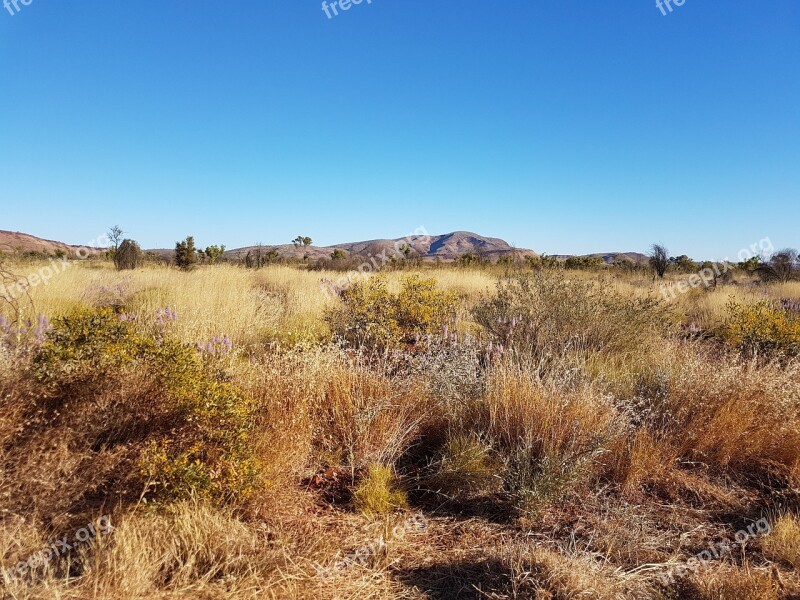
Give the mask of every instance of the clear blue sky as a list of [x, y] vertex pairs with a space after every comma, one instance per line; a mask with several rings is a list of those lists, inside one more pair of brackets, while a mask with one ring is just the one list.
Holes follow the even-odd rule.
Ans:
[[665, 17], [652, 0], [460, 0], [372, 0], [328, 20], [318, 0], [178, 1], [34, 0], [13, 16], [0, 6], [0, 227], [75, 243], [86, 243], [117, 222], [145, 247], [169, 247], [190, 233], [202, 244], [285, 243], [301, 233], [321, 244], [404, 235], [421, 225], [433, 234], [466, 229], [552, 254], [645, 249], [654, 241], [663, 241], [672, 253], [719, 259], [769, 235], [776, 246], [800, 246], [800, 8], [798, 0], [688, 0]]

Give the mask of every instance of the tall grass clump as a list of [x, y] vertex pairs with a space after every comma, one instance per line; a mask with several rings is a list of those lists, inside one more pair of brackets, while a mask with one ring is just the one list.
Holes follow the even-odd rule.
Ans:
[[591, 353], [625, 357], [633, 356], [658, 343], [670, 323], [668, 312], [655, 298], [621, 294], [607, 281], [591, 281], [570, 278], [562, 271], [543, 270], [499, 281], [495, 295], [484, 298], [474, 309], [475, 318], [498, 344], [520, 355], [531, 356], [539, 360], [575, 353], [585, 355]]
[[773, 560], [789, 566], [794, 569], [800, 571], [800, 519], [790, 514], [783, 514], [771, 526], [770, 535], [765, 538], [763, 542], [765, 554]]
[[391, 468], [385, 465], [371, 464], [367, 472], [354, 491], [353, 496], [355, 508], [359, 511], [369, 516], [386, 514], [394, 510], [407, 508], [408, 504], [407, 498]]
[[355, 473], [373, 464], [391, 465], [405, 452], [416, 436], [420, 425], [427, 413], [426, 398], [423, 390], [391, 379], [381, 374], [372, 372], [363, 366], [351, 365], [347, 368], [334, 369], [328, 376], [317, 413], [319, 437], [318, 444], [321, 458], [334, 466], [345, 466]]
[[658, 387], [642, 389], [640, 401], [641, 417], [645, 427], [678, 457], [711, 467], [715, 470], [755, 478], [778, 474], [785, 478], [789, 477], [800, 460], [800, 380], [797, 362], [784, 363], [756, 361], [733, 353], [725, 353], [692, 345], [671, 346], [671, 353], [665, 359], [670, 362], [663, 371], [665, 379]]
[[553, 379], [543, 379], [534, 371], [521, 365], [507, 361], [493, 369], [488, 381], [479, 428], [485, 431], [505, 461], [506, 471], [504, 482], [506, 491], [523, 512], [535, 514], [551, 503], [560, 501], [590, 481], [598, 472], [598, 460], [623, 432], [621, 420], [610, 399], [588, 386], [571, 387]]

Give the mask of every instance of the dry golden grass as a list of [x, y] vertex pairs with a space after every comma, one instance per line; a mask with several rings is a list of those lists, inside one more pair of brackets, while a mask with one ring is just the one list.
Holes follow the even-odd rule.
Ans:
[[800, 457], [800, 374], [796, 362], [786, 366], [774, 364], [761, 365], [731, 356], [715, 357], [697, 353], [687, 355], [677, 362], [669, 393], [663, 404], [664, 418], [672, 421], [672, 432], [682, 455], [718, 467], [736, 470], [756, 476], [769, 473], [772, 467], [779, 467], [785, 476]]
[[612, 443], [608, 462], [609, 476], [621, 486], [623, 494], [635, 497], [643, 486], [663, 484], [675, 476], [674, 472], [677, 455], [668, 445], [655, 439], [654, 434], [646, 429], [638, 429], [631, 437], [620, 436]]
[[[100, 514], [111, 513], [115, 530], [69, 556], [71, 563], [55, 563], [23, 581], [6, 582], [5, 595], [18, 599], [255, 598], [407, 598], [788, 599], [798, 592], [798, 517], [786, 515], [773, 523], [771, 535], [669, 589], [660, 589], [656, 573], [736, 531], [738, 523], [797, 501], [800, 478], [800, 365], [790, 360], [746, 360], [717, 341], [660, 328], [655, 344], [630, 335], [618, 356], [588, 348], [532, 360], [502, 352], [469, 312], [493, 291], [502, 269], [422, 268], [423, 274], [459, 296], [461, 309], [453, 332], [477, 334], [476, 340], [411, 347], [378, 361], [332, 343], [323, 315], [339, 301], [324, 294], [319, 283], [342, 275], [281, 265], [253, 271], [224, 264], [185, 272], [154, 266], [122, 274], [99, 262], [78, 263], [32, 291], [33, 311], [57, 318], [80, 306], [113, 305], [150, 323], [159, 308], [174, 307], [179, 317], [166, 332], [189, 346], [225, 333], [233, 339], [233, 353], [209, 361], [210, 368], [254, 402], [253, 431], [248, 441], [263, 470], [263, 487], [249, 501], [234, 505], [196, 500], [151, 504], [123, 485], [155, 416], [169, 413], [154, 382], [136, 373], [112, 373], [92, 387], [62, 394], [65, 404], [40, 410], [48, 396], [26, 369], [30, 357], [0, 350], [0, 556], [6, 568]], [[681, 295], [673, 304], [684, 326], [694, 322], [707, 332], [724, 322], [730, 296], [748, 304], [765, 299], [764, 288], [741, 284]], [[642, 274], [573, 273], [568, 278], [585, 281], [604, 278], [619, 297], [643, 299], [658, 293], [658, 286]], [[401, 538], [387, 534], [408, 517], [403, 507], [425, 513], [431, 527]], [[318, 573], [353, 552], [379, 547], [329, 580]], [[799, 283], [768, 287], [769, 298], [800, 298]], [[408, 272], [388, 272], [388, 287], [395, 292]], [[37, 263], [15, 264], [17, 273], [36, 272]]]
[[488, 381], [485, 399], [485, 431], [503, 448], [534, 447], [539, 454], [569, 457], [577, 457], [595, 448], [597, 441], [613, 439], [619, 432], [617, 415], [612, 404], [602, 394], [588, 386], [583, 386], [573, 391], [551, 380], [542, 380], [536, 372], [522, 365], [503, 363], [493, 370]]
[[792, 567], [796, 570], [800, 570], [800, 520], [795, 516], [788, 514], [783, 514], [771, 526], [771, 533], [763, 542], [765, 554], [775, 561]]

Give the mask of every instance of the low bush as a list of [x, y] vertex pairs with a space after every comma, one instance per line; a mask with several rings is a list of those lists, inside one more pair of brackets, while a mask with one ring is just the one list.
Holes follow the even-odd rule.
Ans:
[[418, 342], [423, 337], [439, 331], [455, 317], [457, 301], [455, 294], [437, 289], [435, 279], [427, 279], [414, 275], [402, 279], [400, 293], [394, 294], [388, 290], [386, 278], [380, 275], [356, 283], [341, 293], [342, 306], [328, 312], [326, 317], [335, 335], [353, 347], [382, 352]]
[[485, 297], [474, 309], [475, 318], [493, 338], [503, 346], [520, 354], [541, 358], [575, 352], [607, 353], [611, 355], [634, 355], [656, 342], [668, 327], [670, 320], [666, 310], [657, 299], [621, 295], [607, 281], [593, 282], [567, 278], [562, 271], [543, 270], [499, 282], [496, 295]]
[[800, 316], [790, 310], [774, 306], [771, 302], [763, 301], [752, 305], [742, 304], [732, 301], [727, 306], [728, 318], [723, 330], [723, 337], [731, 345], [748, 355], [779, 355], [794, 356], [800, 354]]
[[508, 459], [504, 487], [517, 510], [522, 514], [535, 518], [550, 505], [564, 500], [568, 494], [573, 493], [585, 480], [595, 456], [588, 453], [582, 455], [568, 456], [553, 454], [542, 455], [533, 448], [517, 447]]
[[589, 482], [598, 470], [598, 457], [606, 452], [623, 433], [621, 419], [609, 400], [590, 387], [582, 387], [572, 390], [552, 381], [541, 379], [537, 374], [522, 366], [504, 363], [494, 368], [487, 385], [487, 390], [477, 426], [486, 433], [506, 464], [504, 484], [507, 493], [522, 513], [535, 514], [549, 504], [560, 500]]
[[[113, 382], [136, 375], [149, 390], [148, 402], [129, 409], [139, 422], [128, 424], [131, 430], [141, 430], [138, 463], [143, 482], [159, 497], [180, 498], [195, 495], [220, 499], [248, 497], [258, 486], [258, 467], [249, 449], [253, 404], [231, 384], [217, 379], [203, 367], [203, 362], [193, 349], [163, 335], [155, 336], [138, 328], [134, 322], [123, 320], [110, 309], [83, 309], [70, 316], [57, 321], [33, 362], [33, 370], [48, 396], [46, 417], [52, 424], [62, 410], [75, 411], [77, 405], [91, 407]], [[91, 444], [115, 445], [129, 440], [115, 437], [106, 432], [101, 440], [92, 440]], [[115, 413], [125, 412], [124, 404], [107, 407]]]
[[113, 254], [113, 260], [117, 270], [130, 270], [140, 268], [144, 262], [144, 255], [138, 243], [133, 240], [125, 239]]

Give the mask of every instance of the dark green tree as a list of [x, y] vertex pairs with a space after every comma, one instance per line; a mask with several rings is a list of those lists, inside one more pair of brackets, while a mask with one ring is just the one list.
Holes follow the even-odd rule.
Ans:
[[226, 248], [224, 244], [219, 246], [213, 245], [215, 246], [210, 246], [205, 249], [204, 253], [208, 260], [210, 264], [215, 264], [220, 257], [224, 254]]
[[670, 262], [674, 264], [677, 270], [682, 273], [693, 273], [699, 270], [699, 267], [697, 263], [686, 255], [682, 255], [671, 259]]
[[175, 263], [181, 270], [189, 270], [196, 264], [198, 259], [193, 236], [189, 236], [183, 241], [176, 243], [175, 256]]

